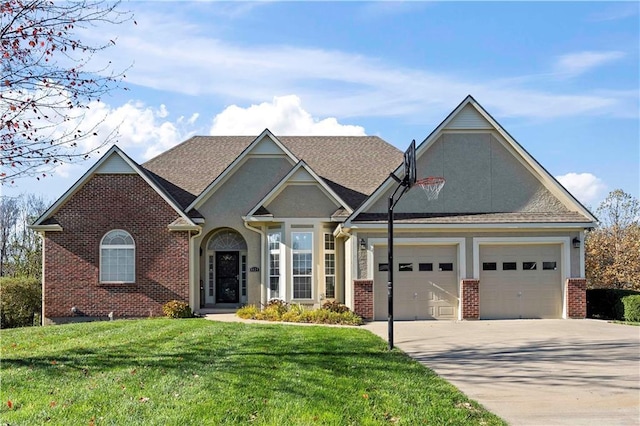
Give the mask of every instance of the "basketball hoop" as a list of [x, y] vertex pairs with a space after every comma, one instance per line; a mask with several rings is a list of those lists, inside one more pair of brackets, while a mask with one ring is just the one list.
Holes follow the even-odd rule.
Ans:
[[424, 191], [429, 201], [437, 199], [440, 191], [444, 186], [446, 181], [444, 177], [431, 177], [433, 176], [417, 180], [415, 184], [420, 186]]

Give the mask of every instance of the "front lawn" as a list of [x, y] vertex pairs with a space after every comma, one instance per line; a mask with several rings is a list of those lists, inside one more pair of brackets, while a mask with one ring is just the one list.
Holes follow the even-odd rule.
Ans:
[[200, 319], [177, 320], [151, 319], [117, 321], [5, 330], [0, 331], [1, 356], [0, 417], [2, 424], [21, 425], [47, 424], [58, 425], [214, 425], [218, 424], [297, 425], [323, 424], [342, 425], [384, 424], [429, 425], [504, 424], [501, 420], [468, 399], [454, 387], [399, 351], [388, 352], [384, 341], [365, 330], [333, 327], [221, 323]]

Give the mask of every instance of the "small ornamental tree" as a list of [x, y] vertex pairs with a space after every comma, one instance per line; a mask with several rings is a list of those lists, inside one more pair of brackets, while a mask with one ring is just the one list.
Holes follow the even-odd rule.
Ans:
[[80, 36], [83, 30], [101, 25], [118, 24], [131, 20], [131, 13], [119, 11], [119, 2], [108, 3], [100, 0], [66, 1], [38, 0], [0, 0], [0, 184], [12, 183], [18, 178], [28, 176], [45, 176], [53, 168], [61, 163], [68, 163], [83, 159], [111, 140], [116, 135], [97, 135], [99, 122], [85, 123], [83, 119], [89, 104], [118, 86], [124, 76], [121, 72], [113, 72], [110, 64], [91, 69], [93, 55], [115, 44], [115, 40], [105, 40], [96, 44], [83, 41]]

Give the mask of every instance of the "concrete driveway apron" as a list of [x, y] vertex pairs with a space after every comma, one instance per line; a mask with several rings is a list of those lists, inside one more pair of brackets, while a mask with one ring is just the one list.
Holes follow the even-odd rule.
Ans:
[[[506, 320], [502, 321], [466, 321], [460, 322], [434, 321], [394, 322], [395, 346], [433, 370], [469, 396], [512, 425], [640, 425], [640, 327], [615, 324], [594, 320]], [[387, 322], [373, 322], [364, 326], [387, 341]]]

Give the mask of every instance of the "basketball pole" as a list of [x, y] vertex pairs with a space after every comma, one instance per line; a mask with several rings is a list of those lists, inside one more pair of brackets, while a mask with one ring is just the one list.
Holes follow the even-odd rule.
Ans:
[[[393, 227], [394, 225], [393, 220], [394, 216], [393, 209], [399, 200], [410, 187], [410, 183], [408, 179], [400, 180], [393, 172], [390, 176], [399, 183], [399, 184], [388, 200], [388, 268], [388, 341], [389, 351], [394, 348], [393, 298]], [[397, 198], [394, 197], [402, 187], [402, 190]]]

